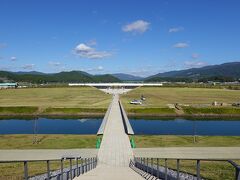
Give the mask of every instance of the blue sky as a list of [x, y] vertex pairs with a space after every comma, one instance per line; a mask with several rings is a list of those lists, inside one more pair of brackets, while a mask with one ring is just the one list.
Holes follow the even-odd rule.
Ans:
[[120, 72], [143, 76], [151, 75], [155, 73], [229, 62], [240, 60], [240, 0], [234, 0], [145, 0], [123, 0], [119, 1], [109, 0], [30, 0], [0, 0], [0, 69], [12, 71], [31, 71], [54, 72], [76, 70], [82, 70], [93, 74], [114, 73]]

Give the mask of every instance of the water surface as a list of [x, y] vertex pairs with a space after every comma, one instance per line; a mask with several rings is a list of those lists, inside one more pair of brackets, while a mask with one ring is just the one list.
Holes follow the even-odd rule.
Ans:
[[42, 134], [96, 134], [101, 123], [101, 119], [81, 118], [83, 119], [55, 119], [41, 118], [37, 118], [39, 119], [31, 120], [24, 120], [14, 119], [4, 120], [0, 120], [0, 134], [31, 134], [35, 133]]
[[[177, 119], [157, 119], [153, 120], [147, 119], [139, 119], [137, 120], [131, 119], [130, 122], [136, 135], [138, 134], [153, 135], [213, 135], [236, 136], [240, 136], [240, 120], [233, 120], [229, 119], [225, 120], [215, 120], [199, 119], [195, 120]], [[91, 118], [69, 119], [64, 119], [39, 118], [30, 120], [16, 119], [0, 120], [0, 134], [60, 134], [96, 134], [101, 124], [102, 120], [101, 118], [97, 118], [93, 119]]]
[[239, 136], [240, 134], [240, 119], [238, 120], [216, 120], [200, 119], [196, 120], [176, 119], [171, 119], [165, 120], [167, 119], [151, 120], [142, 119], [134, 120], [130, 120], [130, 121], [135, 134], [139, 134], [160, 135], [195, 135], [193, 134], [200, 135], [212, 135], [233, 136]]

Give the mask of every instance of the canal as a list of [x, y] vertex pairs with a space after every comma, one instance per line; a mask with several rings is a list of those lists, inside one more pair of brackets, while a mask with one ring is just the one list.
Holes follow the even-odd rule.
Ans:
[[[204, 135], [235, 136], [240, 136], [240, 119], [238, 120], [225, 119], [221, 120], [201, 119], [193, 120], [189, 120], [182, 118], [172, 119], [134, 119], [130, 119], [130, 122], [136, 135], [140, 134], [143, 135]], [[98, 118], [92, 119], [93, 118], [65, 119], [38, 118], [36, 119], [25, 120], [21, 119], [14, 119], [0, 120], [0, 134], [61, 134], [96, 134], [101, 124], [102, 119]]]

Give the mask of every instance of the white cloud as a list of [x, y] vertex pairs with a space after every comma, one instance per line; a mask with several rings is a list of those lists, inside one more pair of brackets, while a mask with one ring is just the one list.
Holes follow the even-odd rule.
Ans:
[[89, 68], [85, 70], [86, 69], [82, 69], [82, 71], [93, 72], [94, 71], [95, 72], [104, 71], [104, 68], [101, 66], [99, 66], [95, 68]]
[[183, 27], [174, 27], [169, 29], [169, 33], [175, 33], [181, 31], [185, 30], [184, 29]]
[[51, 61], [47, 63], [51, 66], [57, 67], [61, 65], [61, 63], [59, 62], [55, 62]]
[[122, 27], [122, 31], [127, 32], [139, 33], [143, 33], [149, 29], [150, 23], [143, 20], [138, 20], [134, 22], [133, 22]]
[[197, 53], [193, 53], [192, 56], [193, 59], [197, 59], [201, 56]]
[[201, 61], [185, 61], [184, 64], [185, 68], [197, 68], [202, 67], [208, 65], [208, 63]]
[[34, 68], [35, 64], [26, 64], [22, 66], [23, 69], [28, 70], [32, 70]]
[[18, 59], [14, 56], [13, 56], [9, 58], [11, 59], [9, 60], [13, 61], [16, 61]]
[[104, 51], [97, 51], [96, 49], [89, 46], [83, 43], [79, 44], [74, 50], [75, 54], [83, 58], [94, 59], [101, 59], [112, 55], [111, 53]]
[[98, 66], [97, 69], [98, 71], [102, 71], [104, 68], [102, 66]]
[[185, 48], [189, 47], [189, 44], [187, 43], [183, 43], [181, 42], [176, 44], [172, 47], [177, 48]]

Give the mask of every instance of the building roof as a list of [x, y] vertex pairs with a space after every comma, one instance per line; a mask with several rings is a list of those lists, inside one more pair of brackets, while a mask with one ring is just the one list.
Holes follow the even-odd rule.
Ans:
[[18, 84], [16, 83], [0, 83], [0, 86], [16, 86]]

